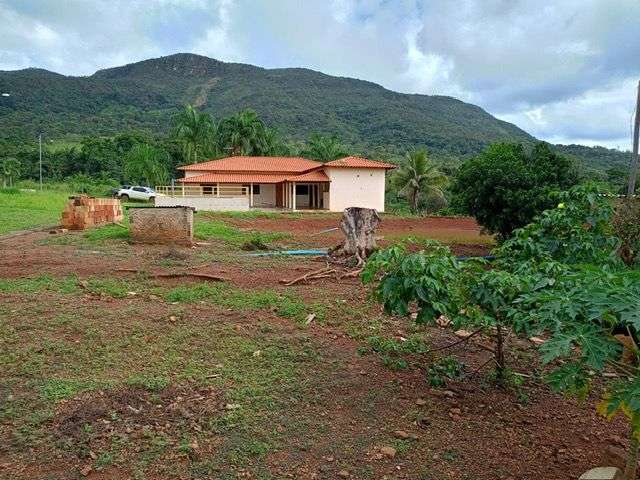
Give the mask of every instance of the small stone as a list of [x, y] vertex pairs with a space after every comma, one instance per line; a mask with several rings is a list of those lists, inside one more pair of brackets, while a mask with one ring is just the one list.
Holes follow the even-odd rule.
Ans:
[[427, 401], [421, 398], [418, 398], [416, 401], [416, 405], [421, 406], [425, 406], [427, 403]]
[[625, 450], [617, 446], [608, 445], [603, 452], [601, 459], [601, 464], [613, 467], [624, 468], [626, 464], [627, 454]]
[[623, 476], [622, 472], [619, 468], [615, 467], [596, 467], [586, 472], [579, 477], [579, 480], [622, 480]]
[[467, 338], [471, 336], [472, 334], [472, 332], [467, 331], [469, 330], [460, 329], [456, 331], [453, 334], [460, 338]]
[[456, 396], [455, 392], [454, 392], [450, 390], [445, 390], [443, 393], [443, 395], [449, 398], [452, 398]]
[[346, 470], [341, 470], [338, 472], [338, 476], [342, 478], [348, 478], [350, 477], [350, 473]]
[[401, 430], [396, 430], [398, 431], [394, 431], [394, 436], [399, 439], [409, 439], [410, 437], [409, 433], [405, 431]]
[[539, 337], [534, 336], [529, 338], [529, 341], [535, 345], [540, 345], [546, 342], [545, 341], [545, 340]]
[[459, 416], [463, 413], [462, 412], [460, 408], [452, 408], [451, 410], [450, 408], [449, 415], [452, 416]]
[[177, 320], [177, 317], [175, 315], [171, 315], [169, 318], [169, 321], [174, 322], [178, 321]]
[[89, 452], [89, 456], [94, 460], [97, 459], [97, 454], [94, 452], [90, 450]]
[[226, 404], [225, 408], [228, 410], [235, 410], [241, 408], [241, 405], [239, 404], [232, 404], [228, 403], [230, 404]]
[[80, 470], [80, 474], [85, 477], [89, 475], [90, 474], [92, 470], [92, 466], [90, 465], [86, 465]]
[[253, 357], [260, 357], [262, 354], [261, 350], [258, 350], [253, 352]]
[[380, 453], [386, 457], [390, 458], [394, 458], [396, 455], [396, 451], [397, 450], [392, 447], [386, 446], [380, 448]]

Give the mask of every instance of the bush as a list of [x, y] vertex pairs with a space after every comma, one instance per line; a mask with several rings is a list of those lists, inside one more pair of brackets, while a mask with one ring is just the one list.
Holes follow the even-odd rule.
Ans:
[[459, 210], [474, 216], [480, 225], [490, 232], [507, 239], [515, 229], [525, 226], [533, 220], [535, 216], [554, 205], [554, 199], [549, 195], [553, 192], [560, 191], [572, 186], [577, 182], [577, 175], [569, 159], [552, 152], [548, 144], [541, 142], [529, 153], [519, 144], [498, 143], [490, 146], [478, 156], [466, 162], [460, 167], [452, 187], [453, 205]]
[[625, 198], [617, 208], [613, 223], [613, 228], [615, 233], [621, 242], [619, 252], [620, 257], [626, 265], [631, 266], [635, 264], [639, 261], [640, 243], [640, 198]]

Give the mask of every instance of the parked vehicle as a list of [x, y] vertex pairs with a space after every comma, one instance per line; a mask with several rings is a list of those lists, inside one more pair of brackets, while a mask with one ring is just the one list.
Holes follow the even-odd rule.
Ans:
[[156, 196], [156, 192], [152, 188], [148, 187], [138, 186], [125, 186], [117, 191], [116, 197], [124, 201], [130, 200], [140, 200], [149, 201], [154, 200]]

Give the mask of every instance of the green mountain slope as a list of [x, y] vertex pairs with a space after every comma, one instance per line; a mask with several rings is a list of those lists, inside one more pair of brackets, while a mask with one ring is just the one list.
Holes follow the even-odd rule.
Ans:
[[191, 54], [177, 54], [100, 71], [89, 77], [69, 77], [39, 69], [0, 72], [0, 92], [11, 92], [11, 97], [0, 97], [0, 139], [12, 143], [30, 140], [41, 130], [51, 139], [60, 139], [89, 134], [108, 135], [133, 129], [143, 129], [155, 134], [169, 131], [171, 117], [187, 103], [191, 103], [219, 118], [249, 107], [256, 110], [265, 121], [286, 136], [302, 140], [314, 132], [338, 135], [343, 142], [365, 152], [382, 147], [398, 154], [417, 146], [426, 146], [439, 156], [463, 156], [476, 153], [489, 143], [501, 140], [532, 142], [534, 138], [514, 125], [497, 119], [479, 107], [448, 97], [396, 93], [371, 82], [327, 75], [307, 69], [266, 69], [244, 64], [227, 63]]

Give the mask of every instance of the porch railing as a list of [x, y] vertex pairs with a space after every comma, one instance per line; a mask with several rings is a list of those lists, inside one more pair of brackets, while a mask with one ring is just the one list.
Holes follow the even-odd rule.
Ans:
[[155, 189], [156, 193], [168, 196], [188, 196], [195, 197], [206, 196], [229, 197], [240, 197], [249, 196], [249, 186], [239, 185], [220, 185], [216, 186], [184, 185], [177, 185], [173, 186], [156, 186]]

